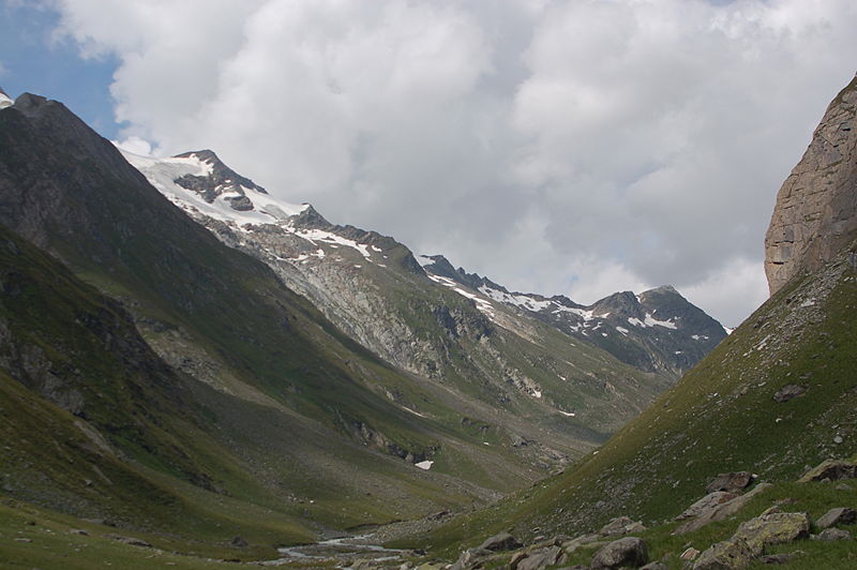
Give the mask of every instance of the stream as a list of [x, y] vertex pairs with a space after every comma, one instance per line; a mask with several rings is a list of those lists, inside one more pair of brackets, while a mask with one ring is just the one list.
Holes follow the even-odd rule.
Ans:
[[261, 563], [265, 566], [277, 566], [289, 564], [301, 561], [316, 560], [334, 560], [342, 563], [337, 567], [346, 567], [356, 560], [370, 560], [378, 562], [397, 560], [412, 553], [408, 550], [391, 549], [365, 542], [372, 538], [371, 534], [336, 538], [307, 545], [279, 548], [278, 550], [282, 558]]

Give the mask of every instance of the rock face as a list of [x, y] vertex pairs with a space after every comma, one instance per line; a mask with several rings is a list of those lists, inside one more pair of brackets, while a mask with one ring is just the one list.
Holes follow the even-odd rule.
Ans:
[[771, 295], [797, 274], [818, 269], [857, 236], [857, 133], [855, 129], [855, 107], [857, 103], [857, 76], [830, 104], [803, 157], [780, 189], [771, 221], [765, 240], [765, 268]]

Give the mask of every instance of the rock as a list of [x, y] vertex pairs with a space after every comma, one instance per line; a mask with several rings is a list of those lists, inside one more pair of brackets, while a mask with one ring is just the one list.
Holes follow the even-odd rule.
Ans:
[[748, 545], [742, 540], [734, 540], [730, 539], [713, 545], [702, 553], [699, 558], [693, 565], [693, 570], [740, 570], [749, 566], [752, 562], [755, 555]]
[[502, 551], [514, 550], [522, 547], [524, 545], [508, 532], [502, 532], [487, 539], [478, 547], [481, 549], [497, 552]]
[[668, 566], [662, 562], [656, 561], [645, 565], [638, 570], [668, 570]]
[[466, 570], [474, 568], [479, 564], [479, 558], [483, 557], [484, 553], [488, 553], [490, 551], [479, 551], [476, 549], [468, 549], [461, 553], [461, 554], [456, 562], [450, 566], [449, 570]]
[[797, 557], [797, 553], [781, 553], [779, 554], [765, 555], [759, 558], [759, 561], [765, 564], [787, 564], [793, 561]]
[[248, 546], [249, 544], [242, 536], [236, 536], [231, 539], [230, 544], [231, 546], [236, 547], [243, 548]]
[[836, 525], [857, 523], [857, 510], [844, 507], [840, 507], [831, 509], [816, 521], [815, 524], [816, 528], [822, 530]]
[[786, 543], [809, 535], [810, 521], [808, 516], [804, 513], [791, 513], [773, 512], [746, 521], [739, 526], [732, 539], [744, 541], [755, 555], [761, 555], [766, 545]]
[[596, 552], [592, 559], [590, 567], [594, 570], [609, 569], [616, 569], [625, 567], [636, 568], [645, 565], [648, 561], [648, 553], [646, 544], [642, 539], [635, 537], [626, 537], [614, 541], [606, 545]]
[[778, 403], [783, 403], [803, 394], [807, 389], [803, 386], [792, 384], [784, 386], [774, 394], [773, 399]]
[[698, 500], [676, 517], [676, 520], [683, 520], [691, 518], [695, 518], [712, 509], [720, 505], [737, 497], [738, 494], [724, 491], [715, 491]]
[[828, 528], [811, 538], [814, 540], [823, 541], [827, 541], [850, 540], [852, 537], [851, 533], [846, 530], [835, 528]]
[[747, 493], [736, 497], [703, 513], [695, 519], [688, 520], [674, 530], [672, 534], [677, 535], [693, 532], [703, 527], [712, 522], [723, 520], [735, 514], [757, 495], [772, 486], [768, 483], [761, 483]]
[[104, 537], [124, 543], [129, 545], [141, 547], [151, 548], [153, 546], [146, 541], [138, 538], [119, 535], [113, 534], [105, 534]]
[[733, 492], [741, 491], [749, 486], [755, 479], [751, 473], [745, 471], [720, 474], [706, 487], [706, 492], [710, 494], [718, 491]]
[[570, 554], [572, 553], [582, 546], [595, 544], [603, 542], [601, 535], [595, 534], [591, 534], [587, 535], [582, 535], [568, 541], [563, 542], [562, 546], [566, 553]]
[[797, 481], [803, 483], [821, 481], [825, 479], [832, 481], [836, 480], [857, 478], [857, 463], [850, 461], [828, 459], [809, 471]]
[[527, 552], [526, 556], [519, 560], [516, 566], [513, 566], [513, 570], [540, 570], [549, 566], [553, 566], [561, 562], [561, 560], [565, 555], [562, 549], [558, 545]]
[[765, 270], [772, 295], [794, 276], [820, 268], [853, 240], [857, 224], [857, 203], [854, 199], [854, 189], [857, 184], [857, 171], [853, 166], [857, 156], [857, 129], [853, 129], [857, 99], [857, 77], [832, 102], [814, 133], [812, 141], [801, 160], [795, 167], [778, 192], [776, 204], [765, 240]]
[[84, 529], [72, 529], [68, 532], [71, 534], [79, 535], [84, 536], [89, 536], [89, 532]]
[[606, 537], [613, 536], [620, 536], [633, 533], [645, 532], [646, 528], [641, 522], [633, 520], [626, 516], [623, 516], [613, 519], [603, 527], [600, 529], [599, 534]]
[[32, 539], [20, 537], [16, 537], [14, 540], [15, 542], [24, 543], [32, 543]]
[[700, 551], [693, 547], [689, 547], [678, 557], [682, 560], [691, 561], [695, 559], [700, 553]]
[[253, 210], [254, 206], [251, 200], [245, 195], [238, 196], [229, 198], [230, 207], [237, 211], [248, 211]]

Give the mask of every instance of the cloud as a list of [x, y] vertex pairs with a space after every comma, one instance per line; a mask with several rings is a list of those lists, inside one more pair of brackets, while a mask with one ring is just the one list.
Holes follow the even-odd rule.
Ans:
[[621, 290], [671, 283], [718, 318], [732, 324], [744, 318], [760, 300], [762, 239], [779, 185], [800, 156], [827, 103], [852, 76], [857, 7], [852, 0], [738, 0], [728, 3], [691, 0], [466, 2], [462, 1], [228, 0], [143, 1], [56, 0], [63, 19], [58, 33], [76, 40], [84, 57], [115, 56], [120, 62], [112, 87], [117, 119], [128, 124], [123, 136], [145, 139], [167, 154], [210, 146], [234, 167], [289, 201], [312, 201], [328, 218], [389, 233], [421, 253], [443, 252], [455, 262], [512, 287], [587, 300]]

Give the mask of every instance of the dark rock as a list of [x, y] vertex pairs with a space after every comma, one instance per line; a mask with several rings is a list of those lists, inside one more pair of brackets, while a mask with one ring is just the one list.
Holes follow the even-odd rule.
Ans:
[[236, 547], [243, 548], [248, 546], [249, 544], [243, 537], [239, 536], [235, 536], [230, 542], [230, 546]]
[[850, 540], [852, 537], [851, 533], [846, 530], [835, 528], [828, 528], [811, 538], [814, 540], [823, 541], [827, 541]]
[[504, 551], [513, 550], [523, 547], [522, 543], [509, 533], [503, 532], [486, 539], [478, 548], [481, 549], [498, 552], [499, 551]]
[[826, 460], [816, 467], [812, 469], [797, 481], [803, 483], [821, 481], [825, 479], [831, 481], [836, 480], [857, 478], [857, 463], [849, 461], [839, 460]]
[[784, 386], [774, 394], [773, 399], [779, 403], [784, 403], [802, 394], [806, 391], [806, 387], [794, 384], [791, 384]]
[[150, 548], [153, 546], [146, 541], [138, 538], [119, 535], [113, 534], [105, 534], [104, 537], [107, 538], [130, 545], [135, 546]]
[[766, 555], [759, 558], [760, 561], [765, 564], [787, 564], [793, 561], [797, 557], [797, 553], [781, 553], [779, 554]]
[[740, 472], [736, 472], [720, 474], [706, 487], [706, 492], [710, 494], [718, 491], [733, 492], [741, 491], [749, 486], [755, 479], [753, 475], [745, 470]]
[[852, 524], [857, 523], [857, 510], [844, 507], [831, 509], [815, 522], [815, 526], [821, 530], [837, 525], [844, 524]]
[[254, 206], [251, 200], [245, 195], [229, 198], [230, 206], [231, 208], [237, 211], [248, 211], [253, 210]]
[[646, 544], [642, 539], [635, 537], [625, 537], [612, 542], [606, 545], [596, 552], [592, 560], [590, 565], [593, 570], [612, 569], [616, 569], [625, 567], [638, 568], [644, 565], [648, 562], [648, 553]]

